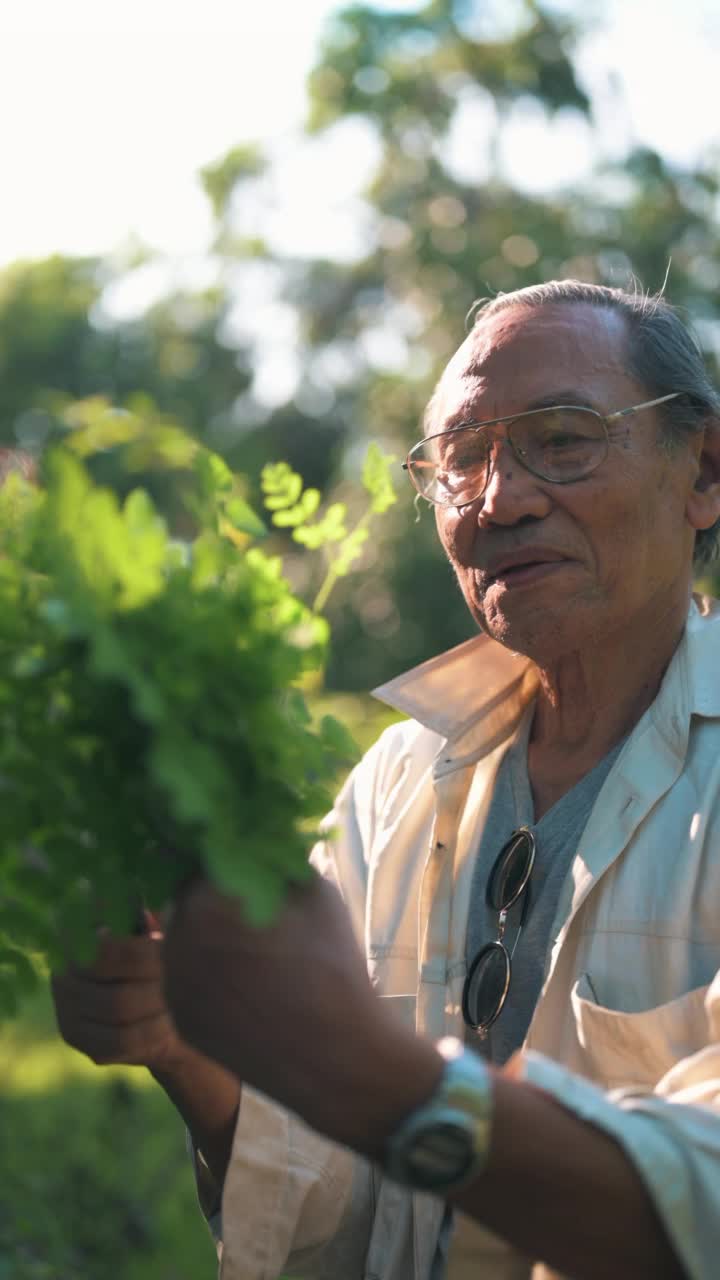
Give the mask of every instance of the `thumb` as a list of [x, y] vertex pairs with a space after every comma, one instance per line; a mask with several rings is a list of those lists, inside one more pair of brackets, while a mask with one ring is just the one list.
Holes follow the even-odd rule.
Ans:
[[135, 931], [137, 935], [146, 936], [154, 940], [164, 940], [164, 931], [162, 923], [158, 915], [143, 905], [139, 911], [139, 916], [137, 926]]

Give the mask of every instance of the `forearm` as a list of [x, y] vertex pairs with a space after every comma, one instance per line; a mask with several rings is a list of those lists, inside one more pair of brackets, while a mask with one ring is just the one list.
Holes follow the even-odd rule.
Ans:
[[467, 1188], [451, 1198], [456, 1207], [513, 1243], [520, 1251], [580, 1280], [635, 1280], [639, 1276], [652, 1276], [657, 1280], [681, 1280], [684, 1274], [644, 1185], [628, 1157], [614, 1140], [561, 1105], [555, 1098], [504, 1073], [495, 1076], [491, 1148], [485, 1172]]
[[195, 1145], [201, 1152], [218, 1187], [222, 1188], [230, 1159], [241, 1094], [241, 1084], [233, 1075], [211, 1059], [188, 1047], [177, 1061], [163, 1070], [151, 1072], [185, 1122]]
[[[611, 1137], [561, 1105], [552, 1095], [516, 1078], [511, 1065], [505, 1072], [494, 1072], [491, 1146], [485, 1171], [469, 1186], [449, 1198], [453, 1205], [514, 1245], [521, 1252], [579, 1280], [637, 1280], [637, 1276], [651, 1276], [656, 1280], [680, 1280], [684, 1276], [648, 1192], [627, 1155]], [[330, 1120], [327, 1102], [319, 1104], [326, 1113], [317, 1126], [371, 1158], [380, 1159], [385, 1140], [407, 1114], [431, 1094], [442, 1069], [440, 1056], [429, 1041], [402, 1033], [389, 1035], [374, 1047], [372, 1077], [365, 1068], [362, 1082], [353, 1088], [354, 1105], [347, 1107], [347, 1118]]]

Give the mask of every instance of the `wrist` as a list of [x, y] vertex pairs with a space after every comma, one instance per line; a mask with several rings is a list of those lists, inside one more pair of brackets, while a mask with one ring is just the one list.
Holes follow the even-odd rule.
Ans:
[[373, 1160], [382, 1161], [389, 1138], [409, 1115], [432, 1096], [443, 1074], [444, 1061], [432, 1042], [398, 1025], [394, 1017], [378, 1027], [378, 1038], [355, 1057], [343, 1073], [345, 1084], [339, 1096], [336, 1090], [322, 1091], [322, 1116], [317, 1123], [311, 1116], [306, 1119], [334, 1139]]
[[151, 1075], [160, 1086], [172, 1097], [180, 1090], [184, 1091], [187, 1086], [194, 1086], [197, 1079], [222, 1078], [227, 1093], [232, 1085], [236, 1085], [239, 1093], [240, 1082], [223, 1066], [207, 1056], [178, 1036], [177, 1043], [167, 1050], [161, 1058], [148, 1065]]
[[193, 1069], [194, 1064], [201, 1055], [184, 1041], [178, 1037], [172, 1045], [166, 1047], [162, 1054], [147, 1064], [148, 1069], [153, 1077], [162, 1087], [166, 1088], [182, 1078]]
[[494, 1084], [491, 1071], [481, 1057], [467, 1048], [456, 1037], [445, 1037], [436, 1044], [444, 1064], [441, 1078], [431, 1097], [412, 1112], [400, 1125], [387, 1143], [383, 1163], [387, 1176], [417, 1190], [447, 1195], [467, 1186], [484, 1170], [489, 1156], [494, 1095]]
[[200, 1152], [218, 1187], [222, 1187], [230, 1157], [242, 1092], [241, 1082], [221, 1065], [181, 1041], [177, 1053], [159, 1065], [150, 1068], [152, 1076], [161, 1087], [182, 1118], [190, 1133], [194, 1147]]

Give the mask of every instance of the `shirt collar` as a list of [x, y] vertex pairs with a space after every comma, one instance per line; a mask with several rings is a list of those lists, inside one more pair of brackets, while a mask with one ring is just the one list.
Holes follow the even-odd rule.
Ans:
[[[486, 635], [481, 634], [429, 660], [373, 690], [374, 696], [451, 741], [462, 737], [466, 729], [481, 719], [492, 720], [494, 731], [498, 728], [497, 713], [507, 702], [507, 723], [516, 723], [518, 714], [533, 695], [537, 686], [536, 670], [529, 659], [511, 651]], [[663, 689], [679, 680], [678, 697], [672, 697], [672, 712], [687, 723], [691, 714], [720, 718], [720, 601], [697, 594], [691, 603], [685, 632], [666, 674]], [[658, 712], [666, 707], [662, 692], [658, 696]]]
[[514, 693], [524, 688], [530, 676], [534, 691], [535, 669], [530, 660], [509, 650], [483, 633], [427, 661], [372, 691], [374, 696], [408, 715], [447, 739], [457, 738], [466, 727], [502, 706]]

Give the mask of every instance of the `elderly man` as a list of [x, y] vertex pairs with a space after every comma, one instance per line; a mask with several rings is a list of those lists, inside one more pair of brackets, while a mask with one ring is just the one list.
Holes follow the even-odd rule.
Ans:
[[68, 1039], [99, 1060], [128, 1059], [149, 1064], [189, 1123], [208, 1210], [222, 1189], [223, 1280], [295, 1276], [310, 1280], [475, 1280], [562, 1274], [576, 1278], [716, 1276], [720, 1241], [720, 848], [720, 610], [692, 594], [693, 562], [710, 556], [720, 511], [720, 402], [684, 329], [665, 302], [566, 280], [501, 296], [480, 311], [472, 332], [445, 370], [429, 407], [425, 437], [405, 463], [415, 486], [435, 507], [439, 535], [481, 635], [379, 691], [414, 718], [389, 730], [349, 778], [314, 860], [320, 876], [295, 894], [278, 924], [263, 931], [248, 927], [238, 906], [204, 885], [194, 888], [176, 912], [168, 938], [107, 941], [95, 971], [55, 981], [60, 1025]]

